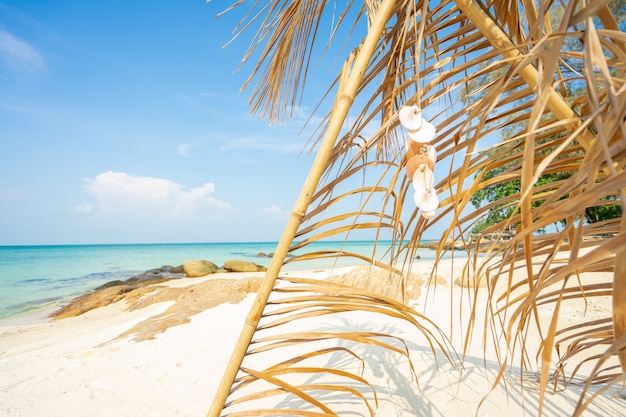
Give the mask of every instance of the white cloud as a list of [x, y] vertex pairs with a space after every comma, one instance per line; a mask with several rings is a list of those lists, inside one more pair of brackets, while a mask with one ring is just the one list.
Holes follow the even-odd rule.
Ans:
[[185, 157], [189, 157], [191, 156], [189, 152], [190, 149], [196, 145], [193, 144], [179, 144], [178, 146], [178, 150], [179, 154]]
[[188, 158], [192, 158], [193, 154], [192, 150], [195, 148], [200, 148], [205, 145], [206, 141], [204, 140], [198, 140], [193, 142], [187, 143], [182, 143], [177, 146], [178, 152], [181, 156]]
[[266, 213], [277, 215], [286, 216], [290, 214], [288, 213], [290, 212], [281, 210], [279, 206], [275, 205], [272, 205], [272, 206], [265, 208], [262, 210]]
[[[98, 175], [94, 179], [87, 178], [86, 191], [94, 196], [97, 202], [97, 208], [104, 212], [125, 213], [129, 215], [184, 217], [192, 215], [199, 208], [208, 207], [229, 208], [229, 204], [211, 196], [215, 191], [215, 184], [207, 183], [199, 187], [188, 190], [182, 185], [166, 179], [150, 177], [135, 176], [122, 172], [107, 171]], [[89, 205], [83, 205], [83, 210]]]
[[36, 49], [26, 42], [16, 37], [10, 33], [0, 29], [0, 58], [10, 66], [19, 70], [27, 70], [31, 71], [36, 70], [40, 70], [44, 68], [44, 61], [42, 57]]

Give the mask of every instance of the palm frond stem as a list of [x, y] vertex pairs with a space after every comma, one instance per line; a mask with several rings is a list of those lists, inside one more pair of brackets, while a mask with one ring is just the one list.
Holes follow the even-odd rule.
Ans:
[[394, 0], [383, 0], [372, 17], [372, 22], [367, 35], [360, 47], [346, 62], [343, 69], [336, 100], [325, 136], [317, 153], [311, 169], [279, 242], [269, 267], [233, 352], [207, 415], [209, 417], [218, 417], [225, 404], [232, 385], [257, 326], [268, 299], [293, 240], [309, 205], [318, 183], [326, 167], [342, 125], [347, 115], [371, 57], [374, 53], [380, 36], [387, 22], [391, 17], [394, 10]]

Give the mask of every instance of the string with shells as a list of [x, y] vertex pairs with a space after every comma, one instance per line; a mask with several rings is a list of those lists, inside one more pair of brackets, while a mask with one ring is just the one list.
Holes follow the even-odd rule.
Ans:
[[436, 132], [434, 125], [423, 119], [422, 112], [418, 106], [403, 106], [399, 111], [399, 121], [407, 131], [406, 149], [407, 153], [406, 174], [412, 181], [414, 190], [414, 202], [421, 211], [421, 215], [427, 219], [433, 218], [439, 205], [439, 200], [437, 196], [437, 191], [434, 186], [434, 165], [436, 161], [436, 150], [430, 142], [434, 139]]

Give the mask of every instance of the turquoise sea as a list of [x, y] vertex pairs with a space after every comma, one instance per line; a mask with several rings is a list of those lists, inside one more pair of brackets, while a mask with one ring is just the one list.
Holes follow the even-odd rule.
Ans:
[[[85, 293], [107, 282], [114, 280], [124, 280], [164, 265], [180, 266], [185, 260], [209, 260], [220, 266], [228, 259], [248, 260], [268, 267], [271, 258], [256, 256], [261, 252], [267, 254], [275, 252], [276, 242], [243, 243], [139, 244], [80, 245], [34, 246], [0, 246], [0, 319], [17, 315], [49, 305], [60, 305], [74, 297]], [[315, 243], [307, 247], [307, 252], [313, 250], [338, 249], [371, 256], [374, 242], [362, 241], [343, 244], [336, 242]], [[334, 260], [321, 260], [313, 262], [297, 262], [287, 265], [285, 269], [299, 269], [328, 268], [333, 266]], [[434, 259], [435, 251], [419, 248], [418, 253], [421, 259]], [[357, 260], [343, 257], [336, 266], [345, 266], [358, 264]]]

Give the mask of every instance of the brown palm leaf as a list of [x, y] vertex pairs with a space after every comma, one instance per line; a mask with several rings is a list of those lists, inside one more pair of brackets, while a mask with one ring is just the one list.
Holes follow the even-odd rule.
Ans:
[[[525, 378], [536, 378], [542, 398], [551, 386], [581, 376], [587, 385], [597, 382], [607, 384], [623, 382], [626, 363], [626, 222], [621, 218], [594, 224], [584, 221], [587, 208], [623, 204], [626, 187], [626, 39], [606, 1], [556, 3], [552, 2], [447, 0], [437, 2], [374, 0], [357, 5], [349, 0], [339, 12], [331, 33], [365, 33], [363, 40], [346, 48], [349, 52], [343, 70], [332, 83], [338, 94], [315, 140], [318, 153], [241, 336], [209, 415], [336, 415], [333, 392], [345, 394], [363, 406], [363, 414], [372, 415], [378, 397], [361, 366], [365, 362], [358, 346], [371, 345], [401, 356], [408, 353], [394, 333], [358, 330], [310, 332], [299, 322], [356, 311], [370, 312], [412, 323], [430, 345], [433, 352], [448, 352], [446, 338], [429, 319], [398, 302], [364, 290], [313, 280], [278, 276], [289, 252], [299, 251], [293, 261], [350, 256], [404, 275], [409, 270], [424, 233], [438, 224], [446, 224], [438, 254], [448, 238], [466, 246], [471, 265], [463, 270], [466, 280], [486, 276], [489, 297], [482, 339], [506, 340], [507, 346], [497, 353], [501, 369], [493, 384], [505, 383], [505, 371], [516, 362]], [[259, 26], [250, 51], [263, 48], [250, 77], [259, 81], [252, 94], [254, 110], [274, 121], [294, 105], [315, 51], [324, 13], [332, 13], [335, 3], [321, 0], [257, 1], [242, 27]], [[407, 161], [397, 111], [406, 104], [418, 104], [437, 129], [437, 186], [441, 203], [437, 217], [426, 221], [412, 203], [410, 183], [403, 172]], [[488, 245], [469, 236], [473, 225], [502, 203], [512, 214], [485, 231], [494, 232], [515, 228], [512, 239]], [[337, 250], [307, 250], [311, 243], [327, 240], [349, 240], [355, 232], [378, 243], [370, 257]], [[563, 310], [585, 307], [601, 299], [612, 299], [612, 314], [574, 324], [566, 323]], [[475, 211], [470, 203], [473, 195], [492, 186], [519, 180], [519, 191]], [[260, 354], [274, 354], [283, 348], [289, 352], [260, 371], [245, 364]], [[281, 412], [264, 407], [232, 410], [270, 397], [274, 406], [279, 395], [298, 399], [297, 404], [283, 398]], [[579, 415], [594, 396], [584, 392], [575, 412]], [[543, 174], [557, 175], [559, 179], [544, 185], [537, 182]], [[526, 344], [530, 333], [538, 334], [542, 342], [535, 346]], [[309, 365], [309, 359], [329, 358], [325, 366]], [[487, 172], [501, 170], [500, 175], [488, 179]], [[315, 346], [328, 340], [340, 341], [333, 345]], [[601, 234], [603, 240], [589, 240]]]

